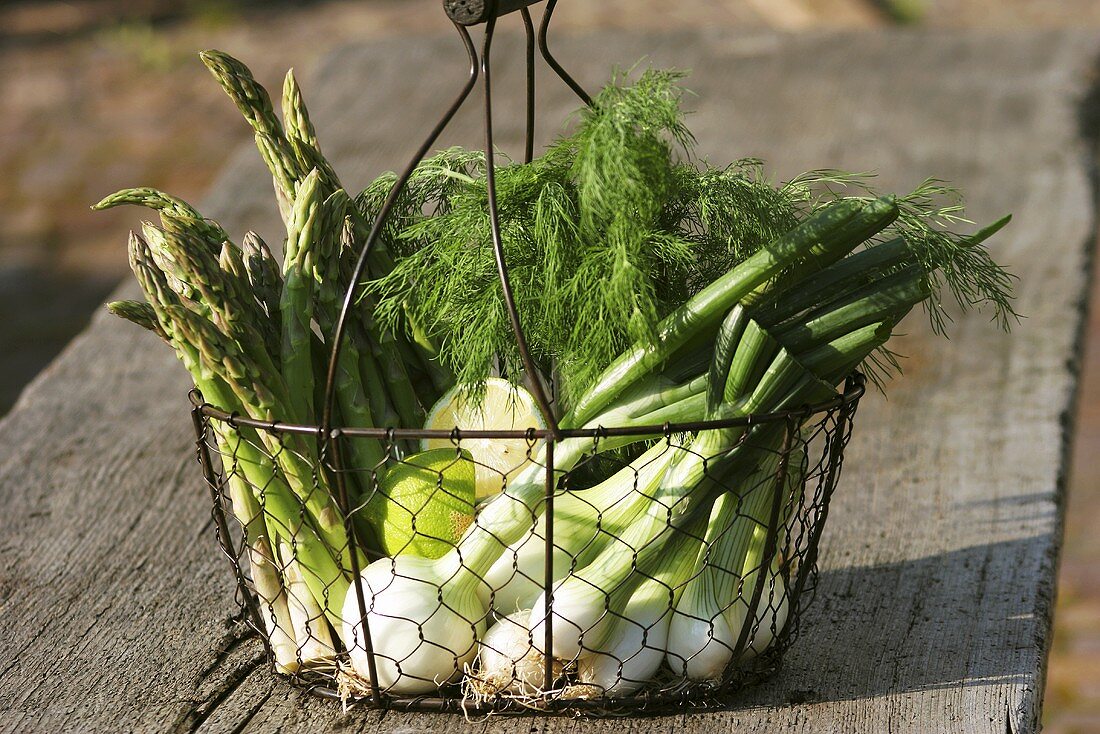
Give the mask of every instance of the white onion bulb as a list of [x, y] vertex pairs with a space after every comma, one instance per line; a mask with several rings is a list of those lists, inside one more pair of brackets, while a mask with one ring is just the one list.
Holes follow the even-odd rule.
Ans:
[[[726, 608], [719, 611], [714, 608], [713, 600], [700, 599], [698, 595], [703, 584], [689, 584], [673, 615], [668, 640], [667, 660], [673, 671], [694, 681], [711, 682], [720, 681], [733, 661], [733, 654], [747, 617], [749, 599], [737, 597]], [[789, 613], [789, 601], [786, 586], [781, 575], [775, 569], [769, 574], [756, 610], [754, 630], [739, 657], [742, 662], [750, 660], [768, 650], [785, 627]]]
[[[507, 693], [531, 696], [540, 694], [545, 689], [545, 667], [546, 659], [532, 644], [526, 622], [531, 610], [522, 610], [514, 614], [504, 617], [489, 629], [480, 642], [478, 658], [477, 671], [469, 676], [469, 682], [476, 692], [483, 695]], [[561, 664], [555, 661], [553, 673], [556, 678], [561, 672]]]
[[[492, 608], [501, 614], [510, 615], [520, 610], [530, 610], [543, 591], [545, 571], [545, 539], [530, 531], [522, 540], [506, 549], [484, 576], [483, 594], [492, 589]], [[559, 579], [568, 573], [574, 559], [562, 548], [555, 546], [553, 556], [554, 579]]]
[[[448, 568], [440, 562], [409, 555], [402, 555], [373, 562], [362, 573], [368, 623], [374, 650], [379, 686], [386, 692], [397, 694], [422, 694], [436, 691], [439, 686], [458, 678], [477, 653], [477, 641], [484, 631], [487, 612], [465, 570]], [[366, 652], [361, 612], [353, 586], [348, 592], [343, 608], [343, 638], [354, 670], [364, 678], [369, 677], [369, 657]]]
[[664, 658], [671, 617], [669, 588], [657, 581], [647, 580], [636, 589], [622, 611], [622, 618], [616, 617], [605, 635], [606, 642], [596, 650], [583, 652], [578, 662], [578, 678], [580, 683], [598, 687], [606, 697], [615, 697], [629, 695], [652, 680]]

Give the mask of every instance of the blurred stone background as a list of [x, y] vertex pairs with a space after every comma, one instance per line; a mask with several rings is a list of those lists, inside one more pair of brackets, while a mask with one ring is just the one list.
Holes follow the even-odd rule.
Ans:
[[[13, 405], [23, 387], [75, 335], [126, 272], [125, 234], [142, 216], [132, 208], [93, 214], [87, 207], [109, 192], [130, 185], [150, 185], [198, 201], [231, 150], [251, 137], [195, 56], [200, 48], [221, 47], [246, 60], [261, 80], [275, 85], [290, 64], [306, 72], [333, 46], [382, 36], [438, 34], [448, 30], [437, 0], [8, 0], [0, 3], [0, 332], [0, 417]], [[735, 30], [771, 28], [787, 32], [833, 29], [867, 30], [896, 24], [982, 32], [1064, 26], [1095, 29], [1100, 49], [1100, 0], [678, 0], [589, 0], [560, 3], [556, 29], [722, 26]], [[1100, 506], [1100, 360], [1100, 316], [1093, 314], [1088, 331], [1061, 572], [1055, 638], [1046, 692], [1045, 730], [1053, 734], [1100, 733], [1100, 535], [1092, 530]], [[1083, 135], [1100, 141], [1100, 96], [1081, 101]]]

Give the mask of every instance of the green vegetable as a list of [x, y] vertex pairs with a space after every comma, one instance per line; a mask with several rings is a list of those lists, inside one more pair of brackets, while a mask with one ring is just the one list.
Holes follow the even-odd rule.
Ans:
[[[314, 425], [325, 415], [324, 390], [337, 317], [349, 288], [354, 302], [334, 375], [334, 427], [445, 426], [461, 405], [483, 429], [510, 425], [504, 407], [525, 400], [509, 387], [530, 376], [552, 386], [562, 429], [646, 426], [740, 417], [788, 409], [828, 398], [851, 371], [862, 368], [881, 383], [900, 366], [887, 344], [895, 326], [920, 303], [939, 332], [950, 322], [943, 301], [992, 310], [993, 320], [1010, 325], [1012, 279], [983, 245], [1008, 218], [966, 237], [951, 231], [962, 215], [954, 191], [932, 180], [905, 196], [877, 195], [863, 176], [820, 170], [775, 187], [752, 159], [721, 169], [697, 161], [681, 107], [680, 73], [655, 71], [614, 78], [566, 134], [530, 163], [500, 166], [497, 193], [505, 254], [538, 375], [524, 375], [504, 305], [491, 244], [484, 154], [453, 148], [423, 161], [399, 197], [360, 283], [350, 278], [364, 238], [397, 178], [384, 173], [357, 196], [349, 195], [324, 157], [296, 79], [286, 76], [280, 120], [267, 93], [238, 60], [208, 51], [202, 59], [244, 114], [274, 181], [287, 236], [281, 264], [253, 232], [241, 244], [187, 203], [152, 189], [130, 189], [103, 199], [98, 208], [138, 203], [160, 215], [130, 240], [130, 261], [147, 300], [111, 303], [112, 312], [154, 332], [173, 347], [206, 400], [223, 410], [262, 421]], [[802, 495], [799, 436], [774, 423], [684, 433], [561, 440], [553, 451], [559, 483], [552, 519], [545, 514], [546, 444], [527, 441], [502, 470], [501, 446], [475, 440], [423, 452], [411, 441], [350, 437], [340, 444], [353, 521], [364, 546], [353, 546], [335, 496], [334, 462], [320, 436], [246, 429], [215, 421], [211, 425], [278, 667], [287, 672], [328, 665], [341, 648], [357, 673], [367, 675], [361, 609], [350, 589], [352, 565], [362, 571], [380, 683], [391, 693], [424, 694], [461, 677], [476, 658], [491, 610], [525, 624], [534, 649], [605, 695], [628, 695], [651, 680], [664, 660], [675, 675], [702, 681], [722, 676], [741, 637], [759, 654], [783, 632], [790, 604], [784, 559], [766, 541], [769, 528], [782, 533]], [[543, 593], [545, 532], [554, 520], [554, 616]]]
[[[596, 99], [596, 107], [584, 111], [576, 132], [554, 143], [543, 156], [526, 165], [510, 165], [497, 169], [498, 204], [506, 258], [531, 351], [545, 377], [554, 376], [561, 400], [568, 404], [622, 351], [638, 340], [653, 344], [660, 319], [742, 257], [788, 231], [796, 222], [806, 193], [798, 187], [777, 190], [759, 180], [759, 163], [749, 160], [725, 169], [698, 170], [680, 160], [691, 156], [692, 138], [684, 127], [676, 72], [649, 71], [632, 86], [613, 82]], [[401, 256], [391, 271], [370, 286], [377, 299], [377, 319], [396, 332], [407, 316], [439, 349], [438, 359], [456, 375], [458, 382], [478, 396], [498, 361], [503, 375], [518, 384], [521, 365], [501, 295], [491, 243], [483, 155], [448, 151], [423, 163], [397, 218], [406, 225], [392, 235]], [[425, 208], [432, 216], [417, 216]]]
[[404, 552], [430, 559], [439, 558], [454, 547], [474, 518], [475, 487], [474, 466], [469, 453], [450, 449], [435, 449], [408, 457], [391, 468], [379, 483], [378, 492], [367, 504], [367, 512], [378, 516], [382, 530], [380, 536], [381, 550], [390, 557]]

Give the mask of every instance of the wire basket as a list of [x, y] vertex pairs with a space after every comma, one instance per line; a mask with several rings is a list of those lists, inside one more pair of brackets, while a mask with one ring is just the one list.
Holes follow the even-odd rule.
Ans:
[[[673, 587], [654, 579], [656, 616], [695, 622], [699, 649], [674, 657], [661, 637], [661, 620], [647, 627], [613, 609], [614, 589], [604, 591], [603, 614], [594, 628], [611, 626], [599, 636], [636, 640], [615, 650], [602, 643], [590, 648], [580, 633], [580, 653], [563, 662], [536, 655], [537, 674], [528, 668], [485, 673], [481, 662], [492, 653], [517, 657], [511, 650], [478, 647], [472, 635], [462, 649], [437, 651], [454, 659], [452, 679], [423, 682], [432, 691], [413, 695], [390, 690], [404, 660], [384, 657], [372, 661], [375, 680], [354, 673], [348, 663], [351, 655], [370, 656], [370, 630], [358, 626], [352, 652], [341, 647], [324, 614], [297, 602], [290, 588], [290, 618], [279, 612], [278, 600], [265, 597], [258, 579], [268, 567], [287, 578], [286, 549], [272, 548], [267, 556], [248, 543], [252, 519], [233, 514], [234, 484], [249, 484], [248, 464], [260, 460], [279, 465], [279, 452], [295, 452], [295, 444], [320, 438], [319, 428], [262, 423], [221, 412], [192, 392], [199, 455], [211, 495], [219, 542], [231, 563], [249, 625], [259, 634], [276, 669], [315, 693], [375, 708], [476, 713], [511, 711], [600, 714], [675, 711], [720, 704], [739, 689], [770, 674], [797, 635], [802, 616], [814, 594], [818, 545], [864, 383], [856, 374], [836, 400], [794, 411], [703, 423], [563, 432], [557, 439], [547, 430], [522, 432], [337, 429], [328, 437], [345, 456], [359, 440], [386, 442], [389, 468], [399, 464], [399, 443], [411, 441], [442, 441], [453, 447], [456, 462], [463, 461], [465, 443], [493, 440], [521, 448], [511, 471], [479, 464], [475, 469], [504, 483], [518, 472], [535, 468], [547, 476], [542, 506], [531, 517], [531, 535], [505, 551], [479, 584], [492, 597], [485, 614], [469, 619], [447, 605], [441, 587], [439, 613], [452, 624], [480, 630], [508, 622], [506, 616], [546, 594], [546, 614], [554, 616], [553, 595], [564, 570], [582, 562], [597, 548], [617, 547], [639, 559], [646, 550], [629, 545], [629, 511], [586, 504], [584, 494], [595, 477], [633, 472], [635, 480], [622, 486], [621, 506], [647, 502], [645, 466], [692, 452], [681, 440], [686, 433], [725, 428], [747, 429], [742, 446], [762, 468], [749, 482], [729, 487], [721, 473], [706, 474], [731, 501], [727, 525], [710, 528], [706, 536], [671, 523], [669, 545], [697, 546], [700, 560], [689, 580]], [[706, 573], [743, 579], [732, 601], [719, 610], [724, 620], [743, 620], [723, 637], [711, 631], [716, 620], [687, 614], [673, 602]], [[756, 528], [760, 560], [754, 568], [723, 568], [718, 546], [734, 529]], [[315, 492], [330, 492], [337, 476], [369, 486], [382, 467], [342, 467], [326, 458], [312, 477]], [[628, 469], [627, 457], [599, 452], [599, 444], [625, 434], [652, 435], [647, 461]], [[401, 510], [417, 551], [435, 555], [450, 548], [445, 539], [416, 529], [416, 507]], [[587, 505], [594, 520], [587, 537], [561, 537], [545, 519], [582, 514]], [[729, 659], [719, 678], [694, 683], [684, 675], [698, 660], [716, 655]], [[575, 449], [579, 443], [595, 453], [568, 472], [555, 471], [545, 457]], [[243, 442], [231, 454], [213, 439], [212, 427], [219, 424], [238, 430]], [[359, 619], [367, 617], [370, 592], [353, 583]], [[598, 665], [611, 686], [585, 683], [584, 666]], [[292, 641], [294, 666], [278, 665], [275, 646]], [[349, 537], [356, 538], [357, 519], [370, 501], [349, 507]], [[662, 658], [655, 674], [632, 678], [632, 671], [651, 665], [654, 654]], [[250, 486], [264, 506], [268, 490], [272, 501], [282, 501], [270, 487]], [[397, 617], [389, 625], [406, 634], [419, 623]], [[423, 653], [414, 643], [407, 652], [410, 658]], [[521, 643], [538, 648], [524, 630]], [[335, 623], [356, 626], [360, 620], [340, 619]], [[311, 631], [309, 640], [296, 639], [304, 628]], [[439, 469], [440, 492], [447, 469]], [[567, 502], [567, 513], [554, 512]]]
[[[349, 291], [336, 324], [320, 425], [307, 426], [257, 421], [227, 413], [191, 392], [199, 458], [211, 495], [219, 543], [231, 563], [247, 621], [263, 641], [274, 669], [314, 693], [373, 708], [476, 713], [519, 712], [602, 715], [673, 712], [722, 704], [733, 692], [773, 672], [795, 636], [815, 587], [817, 549], [865, 381], [854, 373], [834, 399], [781, 412], [691, 423], [564, 430], [553, 421], [554, 392], [535, 377], [527, 385], [549, 427], [524, 431], [477, 431], [342, 427], [333, 423], [337, 365], [354, 293]], [[513, 300], [502, 244], [495, 194], [490, 51], [497, 17], [519, 9], [527, 35], [527, 161], [534, 150], [534, 50], [587, 105], [592, 100], [551, 55], [545, 39], [556, 0], [548, 0], [538, 33], [527, 8], [537, 0], [448, 0], [444, 3], [470, 57], [470, 77], [394, 186], [367, 239], [350, 282], [358, 283], [394, 204], [413, 172], [483, 76], [489, 216], [500, 282], [526, 375], [536, 375]], [[653, 478], [671, 470], [691, 472], [699, 489], [682, 496], [683, 506], [653, 502]], [[504, 496], [482, 506], [448, 489], [462, 474]], [[628, 558], [629, 580], [601, 586], [594, 558]], [[327, 517], [333, 524], [328, 565], [301, 560]], [[691, 439], [709, 431], [735, 437], [733, 450], [702, 456]], [[408, 475], [435, 485], [439, 503], [408, 494], [396, 478]], [[569, 599], [566, 578], [588, 599], [587, 617], [562, 611]], [[501, 512], [527, 529], [519, 539], [496, 537]], [[422, 558], [449, 559], [432, 579], [415, 571]], [[382, 501], [385, 554], [364, 551], [378, 546], [377, 508]], [[466, 26], [486, 24], [480, 59]], [[470, 536], [478, 536], [492, 556], [465, 553]], [[410, 462], [417, 448], [436, 449], [434, 463]], [[385, 580], [362, 578], [367, 564], [388, 569]], [[664, 570], [682, 558], [694, 570], [671, 577]], [[475, 461], [488, 445], [502, 461]], [[404, 612], [413, 597], [430, 608]], [[451, 641], [439, 643], [444, 626]], [[422, 675], [426, 660], [435, 674]]]

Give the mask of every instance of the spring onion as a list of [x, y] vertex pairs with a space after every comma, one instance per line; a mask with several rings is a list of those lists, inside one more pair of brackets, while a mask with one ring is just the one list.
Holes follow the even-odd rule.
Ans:
[[[497, 622], [491, 626], [479, 642], [479, 648], [475, 674], [468, 676], [467, 680], [477, 695], [483, 697], [504, 693], [527, 697], [535, 696], [542, 692], [545, 682], [546, 659], [534, 648], [526, 623], [529, 610], [520, 610], [513, 614], [501, 616]], [[553, 663], [554, 674], [560, 675], [562, 668], [561, 663]]]

